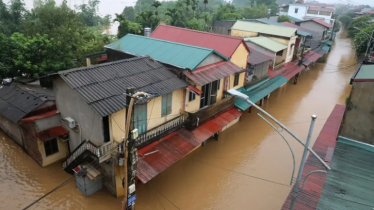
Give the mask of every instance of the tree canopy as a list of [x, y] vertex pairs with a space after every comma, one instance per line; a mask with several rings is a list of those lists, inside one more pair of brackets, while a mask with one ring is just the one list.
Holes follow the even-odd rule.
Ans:
[[277, 22], [291, 22], [291, 21], [289, 17], [285, 15], [282, 15], [278, 17]]

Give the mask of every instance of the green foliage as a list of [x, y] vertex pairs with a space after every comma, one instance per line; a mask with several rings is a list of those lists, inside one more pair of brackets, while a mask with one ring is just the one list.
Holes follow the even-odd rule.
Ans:
[[134, 21], [135, 19], [135, 11], [134, 7], [130, 6], [126, 6], [123, 11], [122, 14], [126, 19], [130, 21]]
[[339, 18], [340, 22], [344, 25], [343, 26], [347, 28], [348, 26], [351, 22], [354, 16], [354, 13], [352, 12], [348, 12], [346, 13]]
[[123, 14], [115, 14], [116, 16], [117, 17], [113, 20], [119, 22], [119, 24], [117, 34], [117, 38], [119, 39], [128, 34], [128, 33], [137, 34], [141, 34], [142, 32], [142, 26], [138, 23], [127, 21]]
[[369, 20], [372, 18], [368, 15], [366, 15], [359, 18], [353, 20], [349, 25], [347, 29], [348, 29], [348, 36], [352, 38], [358, 33], [361, 32], [355, 28], [357, 28], [361, 29], [366, 27], [367, 25], [368, 27], [368, 20]]
[[367, 27], [360, 29], [364, 32], [358, 33], [355, 34], [353, 41], [354, 41], [354, 45], [356, 50], [356, 54], [359, 55], [366, 52], [367, 46], [368, 43], [370, 38], [367, 34], [371, 34], [374, 29], [374, 24], [373, 24], [366, 26]]
[[26, 11], [23, 1], [19, 0], [14, 0], [10, 2], [10, 5], [6, 5], [3, 1], [4, 0], [0, 0], [0, 32], [5, 34], [5, 35], [9, 36], [13, 33], [22, 31], [22, 23], [24, 20], [27, 11]]
[[333, 31], [336, 32], [340, 31], [341, 26], [340, 22], [336, 21], [334, 24]]
[[244, 7], [240, 8], [240, 13], [242, 17], [243, 18], [248, 19], [252, 19], [263, 18], [267, 16], [267, 7], [265, 5], [261, 5], [257, 7]]
[[204, 22], [199, 20], [195, 18], [191, 18], [193, 19], [189, 19], [187, 23], [187, 28], [191, 28], [190, 29], [203, 31], [204, 29]]
[[291, 21], [289, 17], [285, 15], [282, 15], [278, 17], [277, 22], [291, 22]]
[[242, 16], [236, 9], [234, 5], [230, 4], [226, 4], [224, 5], [220, 5], [217, 11], [214, 16], [214, 20], [234, 20], [242, 18]]
[[12, 74], [14, 67], [14, 63], [13, 58], [15, 57], [14, 55], [17, 49], [17, 48], [11, 39], [6, 36], [5, 34], [1, 33], [0, 34], [0, 47], [1, 45], [0, 55], [1, 59], [0, 60], [0, 78], [9, 77], [7, 76], [12, 76]]
[[138, 14], [137, 15], [135, 19], [136, 22], [138, 23], [143, 27], [141, 28], [149, 27], [153, 29], [158, 25], [159, 19], [154, 15], [152, 11], [145, 11]]

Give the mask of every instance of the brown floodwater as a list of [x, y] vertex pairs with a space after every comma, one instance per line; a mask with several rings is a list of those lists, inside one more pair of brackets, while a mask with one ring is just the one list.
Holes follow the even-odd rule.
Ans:
[[[209, 140], [207, 145], [196, 150], [156, 177], [148, 183], [139, 185], [137, 191], [138, 199], [136, 204], [136, 210], [164, 210], [237, 209], [272, 210], [280, 209], [291, 188], [289, 184], [293, 167], [291, 154], [286, 144], [278, 134], [257, 115], [258, 111], [253, 109], [252, 113], [244, 113], [240, 122], [222, 133], [219, 137], [219, 141]], [[311, 114], [317, 114], [317, 119], [312, 139], [313, 144], [328, 116], [337, 103], [343, 104], [350, 91], [349, 80], [357, 65], [351, 40], [346, 37], [346, 32], [342, 31], [337, 36], [336, 40], [325, 64], [317, 64], [309, 70], [301, 73], [297, 86], [290, 82], [273, 93], [269, 100], [265, 101], [263, 108], [287, 126], [305, 141], [309, 127]], [[23, 150], [4, 135], [0, 134], [0, 209], [21, 209], [71, 176], [63, 171], [60, 163], [44, 168], [39, 167]], [[75, 188], [75, 183], [71, 182], [48, 196], [28, 209], [51, 209], [55, 210], [70, 209], [85, 210], [120, 209], [122, 199], [116, 199], [103, 190], [87, 198]], [[295, 153], [297, 166], [300, 160], [303, 148], [298, 142], [283, 132], [289, 141]]]

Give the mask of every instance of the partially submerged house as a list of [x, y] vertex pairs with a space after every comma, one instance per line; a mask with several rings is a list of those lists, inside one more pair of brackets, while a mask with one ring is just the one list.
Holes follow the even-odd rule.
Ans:
[[52, 90], [47, 89], [34, 85], [28, 85], [12, 83], [0, 87], [0, 129], [25, 150], [29, 154], [31, 158], [41, 166], [46, 166], [67, 157], [69, 151], [67, 141], [69, 137], [68, 131], [61, 127], [60, 116], [55, 107], [55, 98]]
[[288, 47], [287, 45], [281, 43], [269, 38], [265, 37], [252, 37], [250, 38], [245, 38], [244, 40], [248, 43], [256, 45], [260, 47], [273, 54], [275, 58], [274, 62], [271, 63], [271, 68], [276, 69], [280, 68], [282, 66], [286, 63], [287, 57], [289, 56], [287, 51]]
[[290, 62], [293, 58], [294, 52], [296, 45], [297, 33], [296, 35], [297, 30], [294, 28], [280, 26], [270, 25], [260, 23], [256, 23], [247, 21], [237, 21], [231, 29], [231, 35], [245, 38], [254, 37], [260, 37], [260, 36], [269, 38], [277, 42], [279, 42], [287, 46], [284, 62], [286, 63]]
[[268, 74], [267, 74], [269, 66], [273, 66], [270, 64], [273, 63], [275, 59], [276, 55], [269, 53], [253, 44], [248, 42], [247, 45], [251, 50], [250, 57], [249, 55], [248, 62], [248, 69], [246, 80], [246, 84], [249, 85], [268, 77]]
[[[185, 88], [189, 85], [180, 79], [159, 63], [148, 57], [137, 57], [88, 67], [78, 68], [59, 72], [53, 76], [53, 84], [56, 97], [56, 105], [63, 121], [63, 127], [71, 133], [69, 143], [71, 154], [63, 164], [65, 170], [72, 173], [74, 169], [89, 159], [96, 160], [96, 168], [103, 176], [103, 185], [115, 196], [123, 196], [122, 180], [119, 175], [124, 169], [119, 163], [117, 145], [123, 142], [126, 123], [126, 112], [128, 104], [126, 92], [127, 87], [134, 87], [138, 91], [148, 92], [149, 97], [138, 98], [135, 103], [131, 128], [137, 128], [140, 136], [136, 140], [136, 147], [141, 147], [151, 143], [166, 134], [171, 130], [183, 125], [185, 119], [183, 114], [184, 106]], [[96, 182], [94, 186], [100, 186]]]
[[305, 20], [297, 22], [295, 24], [304, 28], [309, 28], [307, 29], [315, 31], [316, 35], [312, 37], [314, 38], [313, 39], [320, 41], [322, 41], [330, 38], [330, 34], [331, 30], [333, 27], [334, 26], [330, 24], [318, 19], [308, 19], [310, 20]]

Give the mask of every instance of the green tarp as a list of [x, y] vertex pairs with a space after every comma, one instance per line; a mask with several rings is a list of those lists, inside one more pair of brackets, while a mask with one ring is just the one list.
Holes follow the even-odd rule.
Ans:
[[[268, 78], [257, 83], [249, 87], [242, 87], [238, 89], [238, 91], [245, 94], [249, 96], [249, 100], [250, 100], [255, 103], [259, 101], [263, 98], [268, 95], [288, 81], [288, 79], [280, 75], [270, 79]], [[250, 106], [248, 103], [241, 99], [236, 98], [235, 102], [235, 106], [243, 111], [249, 108]]]
[[327, 54], [330, 50], [330, 46], [326, 45], [325, 45], [321, 48], [325, 51], [326, 51]]

